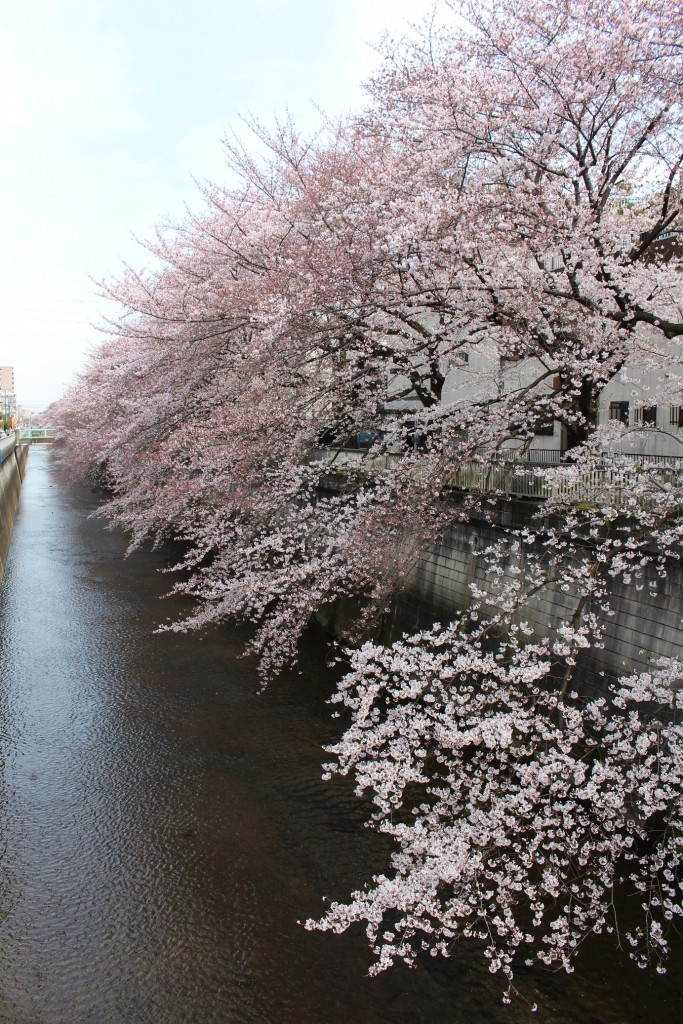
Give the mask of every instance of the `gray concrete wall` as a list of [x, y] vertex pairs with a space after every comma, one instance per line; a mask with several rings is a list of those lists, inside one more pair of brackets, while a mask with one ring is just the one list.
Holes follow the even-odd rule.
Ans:
[[[666, 579], [656, 579], [652, 570], [643, 589], [617, 582], [612, 589], [613, 617], [594, 609], [604, 627], [604, 648], [591, 648], [579, 666], [584, 689], [599, 691], [603, 689], [605, 677], [612, 678], [623, 674], [647, 669], [660, 656], [683, 658], [683, 573], [679, 563], [670, 564]], [[467, 607], [472, 600], [470, 582], [490, 595], [492, 588], [480, 551], [507, 535], [503, 531], [486, 523], [471, 522], [452, 529], [444, 540], [416, 565], [406, 581], [405, 593], [398, 602], [392, 632], [425, 627], [435, 621], [448, 621], [455, 611]], [[539, 636], [545, 635], [564, 618], [571, 618], [575, 605], [573, 598], [556, 588], [548, 587], [525, 604], [523, 615]], [[506, 565], [517, 564], [525, 572], [518, 555], [509, 550]], [[649, 592], [649, 582], [657, 585], [655, 594]], [[507, 534], [508, 548], [512, 547], [513, 537]]]
[[19, 501], [21, 486], [28, 456], [29, 445], [16, 445], [14, 437], [0, 440], [0, 453], [2, 460], [0, 467], [0, 581], [3, 575], [15, 517]]

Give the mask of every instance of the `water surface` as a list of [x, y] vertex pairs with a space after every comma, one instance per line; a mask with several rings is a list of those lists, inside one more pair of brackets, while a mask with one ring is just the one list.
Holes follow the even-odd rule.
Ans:
[[340, 937], [306, 932], [296, 921], [323, 911], [322, 897], [343, 898], [379, 865], [383, 847], [362, 825], [362, 811], [344, 780], [324, 784], [320, 778], [321, 745], [335, 738], [335, 725], [324, 702], [334, 682], [324, 668], [323, 638], [308, 638], [302, 675], [286, 676], [261, 695], [252, 663], [239, 657], [245, 636], [227, 627], [201, 635], [154, 634], [156, 623], [183, 610], [180, 597], [159, 601], [171, 581], [160, 573], [169, 552], [139, 552], [124, 561], [125, 538], [90, 516], [102, 495], [62, 480], [48, 448], [32, 448], [2, 594], [0, 617], [0, 1024], [240, 1024], [494, 1024], [538, 1019], [559, 1024], [666, 1024], [683, 1019], [683, 1000], [674, 973], [663, 980], [637, 971], [626, 959], [592, 946], [574, 978], [537, 972], [520, 976], [520, 988], [542, 1006], [534, 1018], [520, 999], [509, 1009], [501, 1005], [501, 978], [490, 976], [475, 950], [461, 945], [449, 961], [427, 959], [418, 971], [399, 967], [375, 980], [366, 976], [369, 958], [362, 931]]

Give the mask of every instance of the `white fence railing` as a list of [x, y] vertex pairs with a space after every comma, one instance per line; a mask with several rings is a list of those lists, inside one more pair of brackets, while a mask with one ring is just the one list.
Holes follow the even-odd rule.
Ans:
[[[488, 459], [483, 458], [465, 463], [445, 474], [446, 485], [454, 489], [512, 497], [521, 497], [542, 500], [563, 495], [578, 503], [608, 502], [618, 507], [628, 504], [637, 484], [642, 483], [644, 474], [650, 474], [659, 486], [683, 485], [683, 459], [676, 457], [606, 454], [602, 466], [588, 470], [565, 474], [551, 471], [562, 467], [559, 456], [543, 461], [534, 457], [540, 452], [546, 460], [546, 450], [528, 451], [521, 458], [508, 449], [498, 451]], [[327, 465], [331, 472], [360, 469], [369, 474], [387, 469], [400, 460], [401, 456], [389, 454], [375, 455], [371, 450], [317, 448], [312, 452], [310, 461]]]
[[15, 433], [18, 442], [22, 443], [43, 442], [53, 441], [57, 438], [56, 430], [49, 428], [21, 428], [15, 431]]

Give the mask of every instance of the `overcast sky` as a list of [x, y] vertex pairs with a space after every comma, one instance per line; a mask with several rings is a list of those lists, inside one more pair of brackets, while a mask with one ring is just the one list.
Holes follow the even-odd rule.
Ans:
[[92, 282], [116, 275], [124, 261], [143, 267], [147, 258], [132, 236], [147, 237], [156, 224], [181, 221], [185, 206], [202, 209], [194, 179], [225, 181], [221, 141], [249, 113], [268, 125], [288, 110], [302, 130], [312, 131], [321, 121], [317, 106], [334, 115], [358, 108], [362, 102], [361, 85], [378, 61], [371, 46], [386, 28], [399, 35], [433, 6], [430, 0], [49, 0], [0, 0], [0, 105], [2, 236], [0, 251], [0, 365], [15, 365], [18, 400], [36, 411], [58, 397], [84, 363], [87, 352], [101, 337], [93, 326], [107, 309]]

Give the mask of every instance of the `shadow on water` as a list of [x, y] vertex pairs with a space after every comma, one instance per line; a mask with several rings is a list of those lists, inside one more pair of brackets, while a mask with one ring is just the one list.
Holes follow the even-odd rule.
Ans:
[[448, 961], [427, 959], [419, 971], [399, 967], [375, 980], [366, 977], [369, 957], [362, 932], [339, 937], [306, 932], [296, 921], [322, 913], [322, 897], [342, 898], [372, 873], [385, 853], [381, 840], [362, 827], [362, 811], [345, 779], [323, 784], [320, 778], [321, 745], [335, 737], [335, 727], [325, 703], [333, 678], [323, 670], [322, 639], [308, 636], [301, 675], [288, 675], [260, 695], [252, 663], [238, 656], [244, 639], [238, 630], [220, 629], [201, 635], [154, 634], [157, 621], [180, 612], [180, 598], [158, 603], [170, 581], [160, 574], [164, 553], [142, 551], [123, 561], [125, 538], [89, 516], [101, 498], [87, 489], [62, 481], [48, 450], [32, 450], [5, 578], [0, 621], [0, 735], [3, 770], [0, 794], [0, 1024], [134, 1024], [247, 1024], [494, 1024], [535, 1019], [562, 1024], [627, 1024], [679, 1021], [683, 1003], [676, 979], [642, 975], [626, 960], [593, 948], [574, 977], [535, 973], [519, 977], [522, 990], [542, 1004], [536, 1019], [521, 1000], [508, 1009], [501, 1005], [502, 984], [465, 945]]

